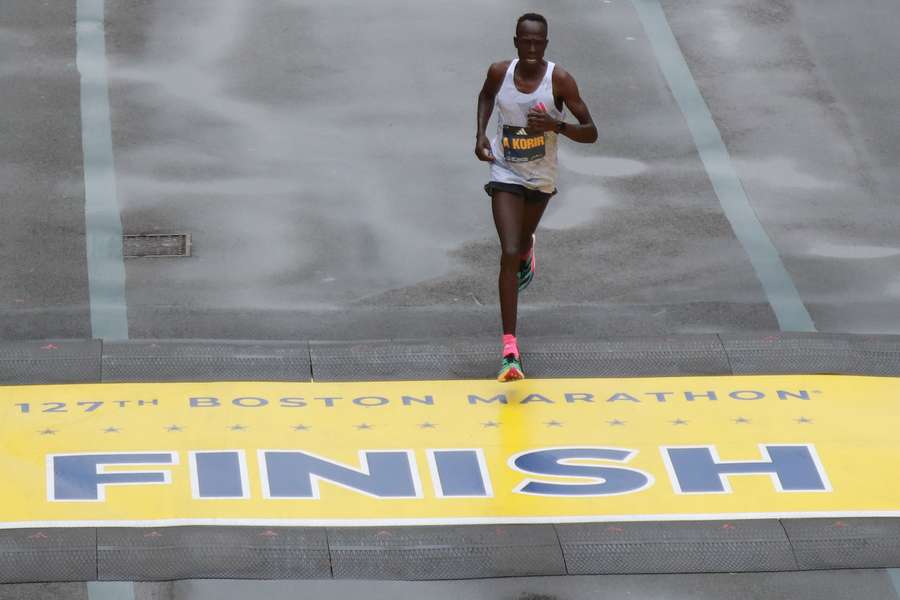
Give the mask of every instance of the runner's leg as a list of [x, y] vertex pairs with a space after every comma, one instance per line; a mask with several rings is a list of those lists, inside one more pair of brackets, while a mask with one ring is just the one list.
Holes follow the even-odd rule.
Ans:
[[509, 192], [494, 190], [492, 200], [492, 211], [501, 246], [500, 272], [498, 282], [503, 334], [515, 335], [517, 320], [517, 307], [518, 285], [517, 274], [519, 266], [519, 248], [521, 244], [521, 233], [523, 224], [524, 198]]
[[532, 243], [532, 237], [545, 210], [549, 202], [549, 198], [539, 202], [524, 202], [524, 206], [522, 227], [520, 237], [520, 244], [519, 255], [524, 256], [530, 251]]

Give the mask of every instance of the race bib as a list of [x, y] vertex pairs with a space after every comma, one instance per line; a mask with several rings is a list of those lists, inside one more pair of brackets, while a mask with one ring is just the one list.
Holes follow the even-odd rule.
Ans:
[[526, 128], [504, 125], [502, 131], [502, 142], [505, 161], [513, 163], [530, 162], [545, 157], [545, 136], [543, 132], [531, 133]]

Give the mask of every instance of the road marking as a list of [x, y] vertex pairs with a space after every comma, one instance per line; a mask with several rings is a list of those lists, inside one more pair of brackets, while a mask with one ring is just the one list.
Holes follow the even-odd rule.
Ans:
[[[271, 524], [321, 526], [341, 525], [684, 520], [834, 516], [897, 516], [900, 481], [890, 478], [890, 466], [900, 462], [900, 444], [896, 432], [898, 378], [821, 375], [771, 376], [569, 379], [530, 379], [507, 385], [485, 380], [358, 382], [206, 382], [0, 386], [0, 435], [7, 451], [0, 455], [0, 476], [15, 493], [5, 499], [0, 528], [154, 524]], [[109, 427], [121, 428], [122, 434], [104, 434]]]
[[122, 227], [117, 198], [112, 146], [105, 43], [104, 16], [104, 0], [77, 0], [76, 61], [81, 78], [81, 116], [85, 194], [86, 244], [92, 338], [111, 340], [128, 340], [128, 331], [125, 295], [125, 272], [122, 253]]
[[658, 0], [632, 0], [655, 53], [657, 61], [686, 120], [697, 149], [725, 214], [754, 268], [782, 331], [815, 332], [816, 328], [774, 246], [759, 220], [748, 199], [710, 112], [691, 74]]
[[135, 600], [134, 587], [133, 583], [129, 582], [87, 582], [88, 600]]
[[887, 569], [889, 575], [896, 594], [900, 599], [900, 569]]

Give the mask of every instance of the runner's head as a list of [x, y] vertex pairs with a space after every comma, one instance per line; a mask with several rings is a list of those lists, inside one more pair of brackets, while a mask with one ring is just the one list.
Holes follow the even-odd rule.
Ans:
[[548, 42], [548, 25], [546, 20], [542, 15], [535, 13], [526, 13], [518, 19], [514, 44], [518, 52], [519, 60], [527, 64], [537, 64], [542, 61]]

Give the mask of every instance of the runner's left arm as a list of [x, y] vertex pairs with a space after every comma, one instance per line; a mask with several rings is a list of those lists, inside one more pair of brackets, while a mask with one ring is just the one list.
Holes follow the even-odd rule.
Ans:
[[574, 141], [584, 143], [592, 143], [597, 141], [598, 133], [587, 106], [581, 98], [577, 85], [574, 79], [567, 71], [561, 79], [563, 84], [562, 96], [570, 111], [579, 121], [579, 125], [567, 124], [563, 134]]
[[[581, 98], [577, 84], [571, 74], [558, 67], [554, 70], [553, 79], [554, 92], [560, 96], [573, 115], [578, 119], [579, 124], [566, 123], [566, 127], [561, 134], [577, 142], [586, 143], [594, 143], [598, 138], [598, 133], [587, 106]], [[543, 131], [555, 131], [558, 121], [544, 112], [533, 109], [528, 114], [528, 128]]]

